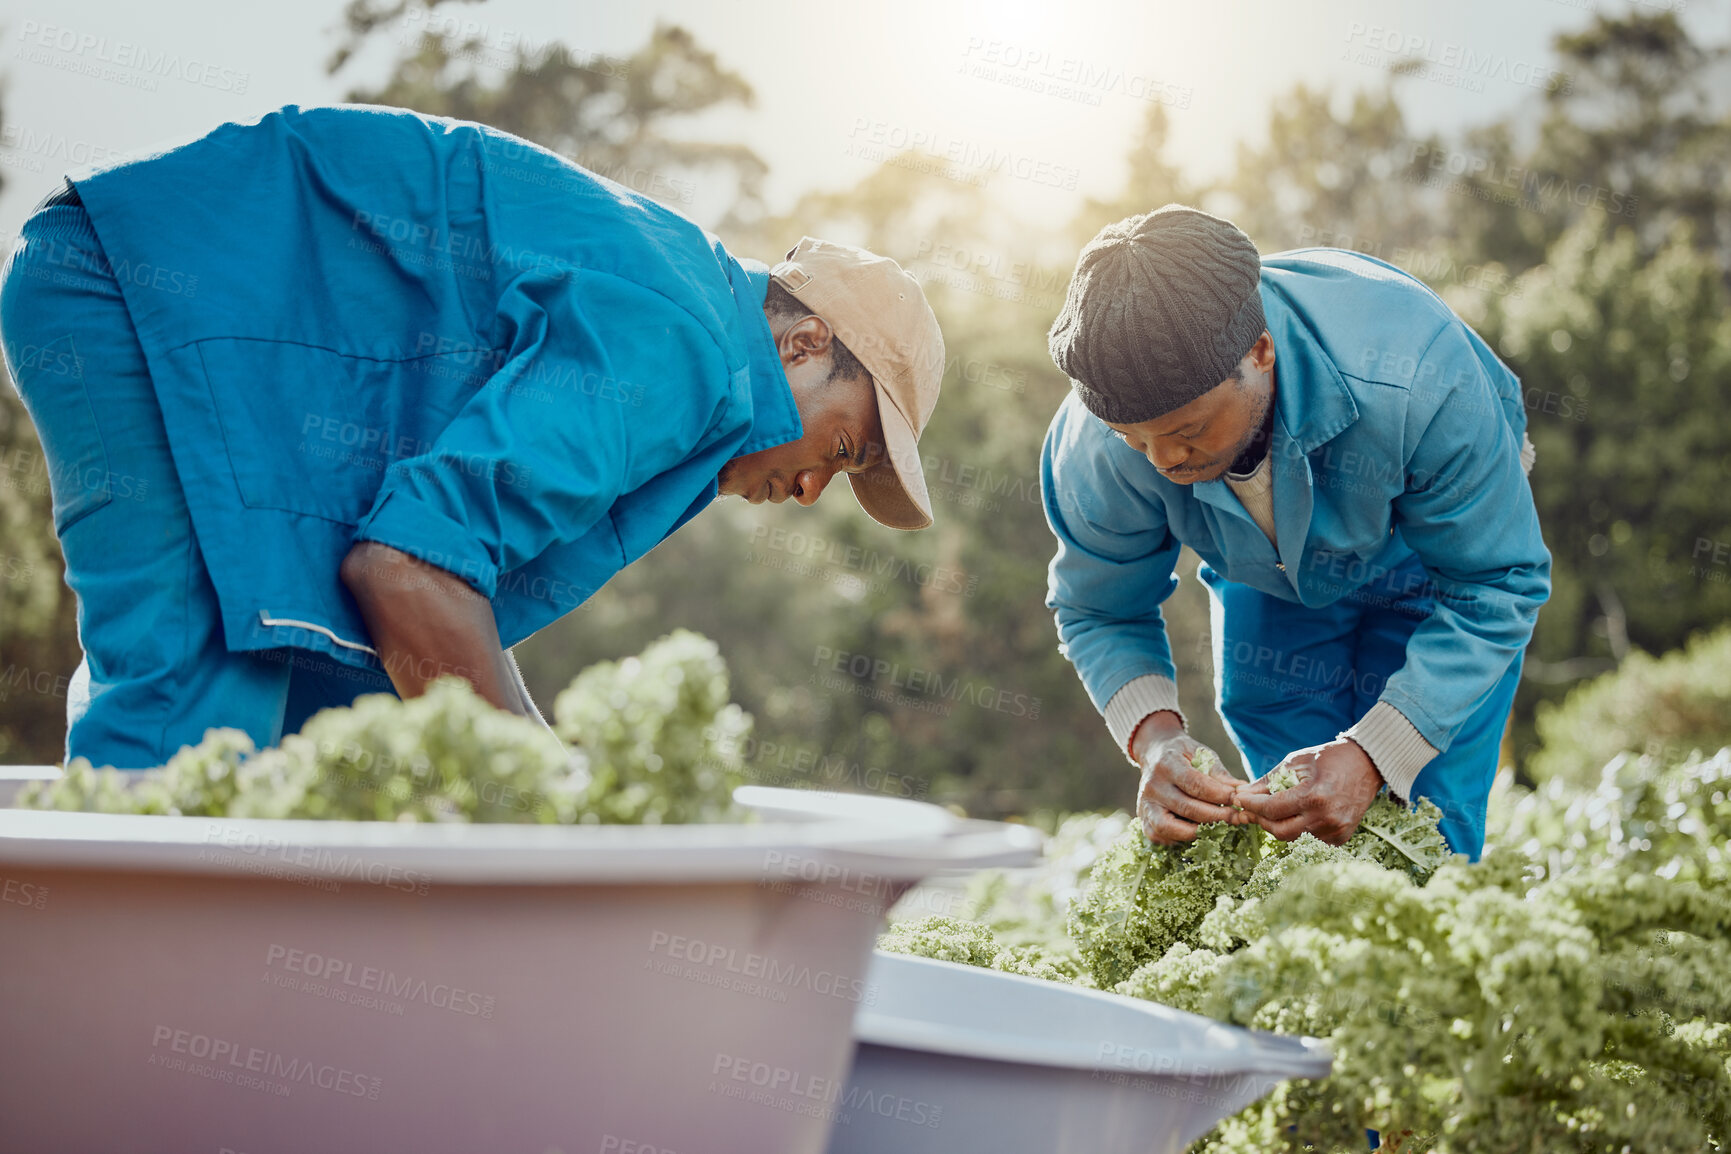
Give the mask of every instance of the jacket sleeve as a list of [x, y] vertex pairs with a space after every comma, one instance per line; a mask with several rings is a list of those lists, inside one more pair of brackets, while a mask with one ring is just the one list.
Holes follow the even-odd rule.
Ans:
[[1428, 397], [1417, 393], [1407, 415], [1406, 439], [1412, 447], [1405, 469], [1405, 491], [1394, 501], [1394, 521], [1430, 576], [1436, 608], [1408, 639], [1405, 664], [1389, 680], [1380, 700], [1402, 713], [1430, 745], [1443, 751], [1528, 645], [1538, 612], [1550, 593], [1550, 555], [1542, 539], [1532, 493], [1522, 467], [1520, 434], [1511, 424], [1495, 386], [1459, 324], [1444, 327], [1423, 360], [1437, 365], [1436, 379], [1448, 384]]
[[356, 538], [390, 545], [464, 578], [483, 596], [493, 597], [501, 574], [517, 568], [553, 545], [581, 538], [605, 516], [616, 499], [683, 459], [715, 424], [728, 400], [730, 375], [717, 340], [690, 314], [656, 293], [608, 274], [577, 270], [564, 275], [523, 276], [506, 291], [499, 305], [503, 332], [496, 369], [422, 455], [397, 462], [389, 469], [371, 510], [358, 525]]
[[1058, 542], [1049, 570], [1047, 605], [1054, 613], [1062, 653], [1075, 666], [1095, 707], [1103, 712], [1120, 689], [1145, 675], [1174, 680], [1175, 669], [1160, 606], [1178, 585], [1174, 570], [1181, 546], [1169, 530], [1163, 504], [1128, 486], [1113, 464], [1114, 456], [1135, 454], [1071, 401], [1060, 408], [1046, 436], [1041, 463], [1042, 496], [1048, 522]]

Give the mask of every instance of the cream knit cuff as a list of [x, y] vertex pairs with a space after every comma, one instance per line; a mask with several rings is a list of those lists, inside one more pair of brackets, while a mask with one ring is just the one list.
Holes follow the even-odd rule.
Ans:
[[1121, 751], [1129, 757], [1130, 741], [1138, 725], [1152, 713], [1163, 710], [1175, 711], [1184, 720], [1178, 701], [1177, 685], [1173, 679], [1150, 673], [1127, 682], [1110, 700], [1102, 713], [1108, 728]]
[[1340, 735], [1357, 743], [1370, 758], [1392, 793], [1410, 803], [1413, 784], [1421, 771], [1438, 753], [1397, 708], [1379, 701], [1359, 722]]

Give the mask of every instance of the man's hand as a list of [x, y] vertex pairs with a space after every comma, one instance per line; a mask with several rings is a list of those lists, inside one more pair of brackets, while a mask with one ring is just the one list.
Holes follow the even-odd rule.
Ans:
[[[1131, 752], [1142, 769], [1137, 801], [1137, 815], [1148, 839], [1158, 845], [1193, 841], [1197, 834], [1197, 822], [1231, 820], [1237, 812], [1231, 808], [1238, 783], [1228, 775], [1218, 756], [1185, 733], [1177, 714], [1162, 710], [1143, 720], [1132, 737]], [[1205, 752], [1217, 768], [1211, 773], [1196, 769], [1192, 762]]]
[[1267, 776], [1238, 790], [1237, 801], [1265, 830], [1284, 841], [1290, 841], [1307, 831], [1328, 844], [1339, 846], [1351, 837], [1384, 782], [1368, 755], [1351, 739], [1340, 738], [1328, 743], [1293, 752], [1280, 765], [1294, 769], [1299, 777], [1299, 785], [1276, 794], [1269, 793]]

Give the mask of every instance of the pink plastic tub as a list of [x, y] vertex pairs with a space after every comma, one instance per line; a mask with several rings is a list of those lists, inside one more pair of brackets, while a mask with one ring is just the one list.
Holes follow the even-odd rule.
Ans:
[[271, 1154], [413, 1151], [417, 1154], [702, 1154], [819, 1154], [850, 1062], [854, 1012], [877, 999], [866, 973], [883, 912], [910, 884], [934, 870], [1023, 863], [1038, 853], [1038, 836], [1021, 827], [957, 820], [933, 805], [751, 788], [740, 796], [773, 818], [756, 824], [667, 827], [554, 827], [237, 821], [0, 811], [0, 1149], [35, 1154], [147, 1151]]

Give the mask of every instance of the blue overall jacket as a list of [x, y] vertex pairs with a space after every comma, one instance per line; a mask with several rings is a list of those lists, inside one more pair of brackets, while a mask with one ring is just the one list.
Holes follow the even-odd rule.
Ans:
[[120, 285], [148, 365], [231, 651], [291, 646], [322, 651], [351, 665], [378, 668], [359, 610], [337, 575], [342, 558], [359, 539], [385, 543], [458, 575], [491, 601], [503, 645], [513, 645], [569, 611], [711, 502], [727, 459], [800, 437], [801, 424], [762, 310], [768, 267], [737, 260], [697, 225], [542, 148], [485, 126], [380, 107], [289, 107], [245, 123], [227, 123], [196, 140], [70, 173]]
[[1173, 572], [1182, 544], [1194, 549], [1214, 575], [1305, 606], [1327, 606], [1418, 558], [1436, 608], [1408, 639], [1405, 665], [1388, 679], [1379, 701], [1398, 710], [1431, 746], [1443, 751], [1524, 650], [1550, 587], [1550, 561], [1520, 458], [1526, 415], [1518, 379], [1444, 302], [1414, 277], [1372, 258], [1340, 250], [1306, 249], [1264, 257], [1259, 291], [1276, 351], [1276, 411], [1270, 450], [1276, 549], [1223, 480], [1183, 485], [1168, 480], [1071, 396], [1051, 423], [1042, 454], [1042, 492], [1058, 548], [1049, 570], [1048, 604], [1054, 611], [1062, 645], [1098, 709], [1138, 676], [1176, 677], [1160, 606], [1178, 584]]

